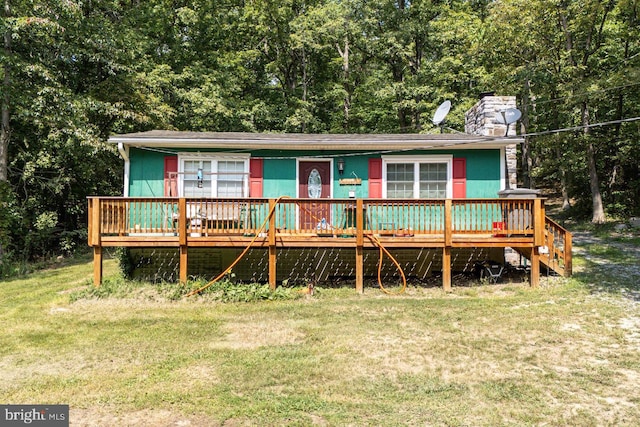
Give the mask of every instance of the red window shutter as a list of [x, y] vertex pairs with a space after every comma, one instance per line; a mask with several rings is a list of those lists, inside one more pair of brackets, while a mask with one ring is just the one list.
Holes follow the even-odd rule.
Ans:
[[369, 181], [369, 198], [381, 198], [383, 193], [382, 188], [382, 159], [376, 158], [371, 158], [369, 160], [368, 183]]
[[466, 198], [466, 158], [453, 158], [453, 177], [452, 181], [453, 187], [453, 198]]
[[249, 197], [263, 197], [263, 159], [257, 159], [252, 158], [250, 161], [249, 193]]
[[177, 176], [178, 168], [178, 156], [165, 156], [164, 161], [164, 197], [177, 197], [178, 193], [177, 189], [178, 175]]

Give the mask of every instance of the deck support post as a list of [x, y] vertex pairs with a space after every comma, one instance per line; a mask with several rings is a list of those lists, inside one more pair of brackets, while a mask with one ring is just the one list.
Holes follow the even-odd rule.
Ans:
[[356, 293], [364, 293], [364, 272], [363, 261], [364, 229], [364, 205], [362, 199], [356, 199], [356, 257], [355, 261], [356, 289]]
[[564, 277], [570, 277], [572, 274], [572, 236], [570, 233], [566, 233], [565, 237], [564, 246]]
[[451, 247], [444, 247], [442, 254], [442, 272], [443, 290], [446, 292], [451, 292], [452, 290], [451, 260]]
[[188, 279], [188, 250], [187, 246], [179, 246], [179, 280], [182, 285], [186, 284]]
[[[276, 233], [275, 214], [272, 214], [269, 219], [268, 242], [269, 247], [268, 251], [269, 253], [269, 285], [271, 290], [275, 292], [277, 281], [277, 264], [276, 241]], [[276, 201], [273, 199], [269, 199], [269, 212], [275, 212], [275, 207]]]
[[446, 199], [444, 209], [444, 245], [442, 255], [442, 272], [443, 290], [446, 292], [451, 292], [452, 283], [451, 282], [451, 258], [452, 236], [452, 199]]
[[531, 252], [531, 256], [530, 285], [532, 288], [536, 288], [539, 286], [540, 274], [540, 253], [539, 246], [534, 246]]
[[94, 274], [94, 286], [98, 287], [102, 284], [103, 270], [103, 259], [101, 237], [101, 231], [100, 227], [101, 221], [101, 203], [99, 198], [89, 199], [89, 219], [88, 236], [89, 244], [93, 246], [93, 250], [94, 258], [93, 262]]
[[536, 198], [534, 201], [534, 209], [533, 222], [534, 232], [533, 247], [531, 253], [531, 260], [530, 283], [531, 287], [536, 288], [539, 286], [540, 274], [540, 247], [546, 244], [545, 235], [545, 208], [541, 198]]
[[186, 284], [188, 276], [188, 257], [187, 234], [186, 203], [186, 199], [181, 197], [178, 201], [178, 225], [179, 247], [179, 280], [181, 284]]
[[103, 263], [102, 246], [94, 246], [93, 248], [94, 260], [93, 258], [94, 280], [94, 286], [98, 287], [102, 284], [103, 270]]

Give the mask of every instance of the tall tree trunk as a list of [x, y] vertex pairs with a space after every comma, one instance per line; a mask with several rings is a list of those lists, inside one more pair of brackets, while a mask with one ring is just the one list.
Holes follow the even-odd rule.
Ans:
[[[556, 154], [556, 158], [559, 165], [560, 177], [560, 182], [562, 201], [562, 210], [567, 210], [571, 207], [569, 194], [568, 189], [567, 174], [566, 169], [563, 165], [562, 151], [560, 146], [560, 142], [557, 142], [555, 148]], [[559, 135], [556, 133], [556, 139], [559, 139]]]
[[[0, 198], [0, 208], [4, 208], [5, 201], [3, 195], [5, 193], [1, 187], [8, 186], [8, 151], [10, 136], [10, 94], [9, 94], [11, 83], [10, 75], [11, 45], [11, 32], [10, 28], [6, 28], [3, 36], [4, 40], [4, 53], [5, 59], [3, 72], [4, 72], [2, 87], [3, 96], [2, 97], [0, 132]], [[0, 263], [4, 261], [4, 249], [3, 245], [4, 237], [4, 230], [0, 228]], [[5, 19], [11, 16], [10, 0], [4, 0], [3, 16]]]
[[[533, 184], [531, 177], [532, 161], [531, 156], [530, 137], [525, 137], [521, 147], [521, 161], [523, 185], [524, 188], [532, 188]], [[525, 134], [529, 128], [530, 100], [530, 83], [529, 79], [526, 79], [522, 97], [523, 98], [522, 107], [521, 133]]]
[[[308, 66], [307, 62], [306, 53], [304, 46], [303, 45], [301, 54], [302, 56], [302, 83], [303, 89], [302, 100], [304, 104], [305, 110], [307, 107], [308, 88], [307, 77], [307, 70]], [[306, 127], [307, 125], [306, 120], [303, 120], [301, 129], [304, 134], [306, 131]]]
[[[10, 94], [9, 96], [11, 82], [10, 75], [11, 39], [11, 30], [7, 27], [4, 34], [4, 54], [5, 58], [4, 69], [2, 106], [1, 110], [0, 149], [0, 182], [6, 182], [8, 178], [8, 151], [10, 135]], [[11, 11], [9, 0], [5, 0], [3, 15], [5, 19], [10, 17]]]
[[[407, 108], [403, 106], [403, 97], [400, 93], [396, 93], [396, 100], [398, 103], [397, 115], [401, 134], [409, 130], [410, 122], [410, 113]], [[390, 63], [394, 82], [399, 84], [396, 86], [402, 88], [404, 84], [404, 66], [398, 61], [391, 61]]]
[[587, 101], [584, 101], [582, 105], [582, 125], [585, 126], [584, 130], [584, 134], [587, 145], [587, 159], [589, 170], [590, 186], [592, 197], [592, 205], [593, 211], [592, 222], [598, 224], [605, 223], [605, 216], [596, 165], [595, 154], [595, 149], [592, 141], [589, 135], [590, 131], [588, 127], [589, 123], [589, 110]]
[[[555, 133], [555, 145], [556, 159], [560, 176], [560, 187], [562, 199], [562, 210], [567, 210], [571, 207], [569, 191], [568, 190], [568, 176], [566, 164], [563, 154], [563, 150], [561, 149], [562, 143], [559, 133]], [[555, 110], [554, 106], [553, 122], [556, 129], [560, 128], [560, 111]], [[551, 95], [552, 100], [558, 98], [559, 96], [554, 90]]]
[[[349, 85], [350, 61], [349, 54], [350, 56], [350, 47], [348, 35], [345, 35], [344, 42], [344, 49], [337, 43], [337, 48], [343, 63], [343, 77], [342, 75], [343, 83], [343, 89], [345, 93], [343, 101], [343, 129], [345, 133], [349, 133], [350, 127], [349, 123], [350, 115], [350, 107], [351, 93]], [[345, 23], [345, 34], [347, 29], [348, 24]]]

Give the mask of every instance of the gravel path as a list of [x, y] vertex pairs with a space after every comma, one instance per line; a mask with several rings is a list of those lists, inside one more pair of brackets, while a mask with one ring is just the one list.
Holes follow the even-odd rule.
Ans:
[[[595, 293], [609, 293], [613, 290], [618, 290], [625, 300], [630, 301], [635, 305], [640, 304], [640, 246], [630, 243], [606, 241], [588, 232], [574, 232], [573, 236], [573, 253], [582, 257], [589, 263], [574, 269], [574, 273], [585, 273], [587, 269], [594, 270], [589, 274], [593, 274], [594, 278], [599, 283], [593, 283]], [[614, 247], [624, 252], [621, 259], [614, 259], [610, 256], [606, 256], [594, 251], [590, 251], [590, 245], [598, 245]]]
[[584, 248], [580, 247], [591, 244], [600, 244], [613, 246], [622, 250], [626, 252], [631, 252], [637, 254], [640, 264], [640, 247], [632, 244], [620, 242], [615, 242], [605, 241], [589, 232], [572, 232], [574, 246], [578, 248], [581, 252]]

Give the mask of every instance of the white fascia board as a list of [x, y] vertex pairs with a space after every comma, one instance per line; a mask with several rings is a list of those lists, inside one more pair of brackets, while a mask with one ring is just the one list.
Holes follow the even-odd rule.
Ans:
[[301, 143], [293, 143], [289, 142], [245, 140], [230, 141], [195, 139], [117, 138], [113, 137], [108, 141], [131, 147], [157, 147], [181, 149], [189, 148], [206, 149], [261, 149], [292, 150], [324, 150], [343, 151], [347, 150], [356, 151], [377, 150], [381, 151], [386, 150], [390, 151], [403, 150], [448, 150], [471, 149], [498, 149], [509, 145], [523, 143], [522, 139], [516, 138], [493, 140], [482, 139], [422, 141], [418, 140], [406, 141], [364, 141], [350, 142], [342, 140], [336, 141], [324, 141]]

